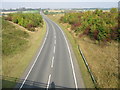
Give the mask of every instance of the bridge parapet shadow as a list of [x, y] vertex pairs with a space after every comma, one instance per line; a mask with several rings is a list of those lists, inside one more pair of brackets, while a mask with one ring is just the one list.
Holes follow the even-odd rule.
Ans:
[[[21, 79], [13, 77], [6, 76], [2, 76], [2, 85], [3, 89], [1, 90], [3, 90], [7, 88], [11, 88], [11, 90], [19, 90], [19, 89], [22, 84], [24, 80], [25, 79]], [[34, 89], [32, 88], [40, 90], [41, 89], [45, 89], [46, 90], [47, 84], [48, 83], [37, 82], [29, 80], [26, 80], [24, 84], [22, 89], [20, 90], [29, 89]], [[54, 90], [57, 88], [65, 89], [65, 90], [68, 88], [66, 87], [65, 87], [57, 85], [53, 82], [51, 82], [49, 86], [49, 90], [51, 89]]]

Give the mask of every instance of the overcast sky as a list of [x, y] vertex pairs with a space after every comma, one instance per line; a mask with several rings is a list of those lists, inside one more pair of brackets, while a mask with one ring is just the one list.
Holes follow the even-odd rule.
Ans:
[[27, 8], [107, 8], [118, 7], [118, 1], [120, 0], [1, 0], [2, 2], [2, 9], [7, 9], [14, 8], [12, 9], [24, 7]]
[[118, 2], [120, 0], [0, 0], [3, 2]]

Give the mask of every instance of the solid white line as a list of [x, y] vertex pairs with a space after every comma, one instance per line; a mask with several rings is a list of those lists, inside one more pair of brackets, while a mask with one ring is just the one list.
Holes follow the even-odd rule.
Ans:
[[48, 79], [47, 86], [47, 90], [48, 90], [50, 82], [51, 76], [51, 74], [50, 74]]
[[[61, 31], [65, 39], [68, 49], [68, 50], [70, 57], [71, 64], [73, 73], [75, 83], [75, 87], [78, 88], [77, 81], [74, 68], [73, 62], [70, 49], [66, 38], [61, 28], [55, 23], [59, 28]], [[54, 22], [53, 21], [53, 23], [54, 23]]]
[[54, 54], [55, 52], [55, 44], [54, 46]]
[[[28, 77], [34, 66], [36, 62], [37, 61], [40, 54], [43, 48], [46, 41], [46, 39], [48, 35], [48, 31], [49, 29], [47, 29], [47, 31], [44, 41], [40, 50], [36, 58], [29, 71], [22, 84], [19, 89], [20, 90], [21, 90], [21, 89], [26, 81]], [[47, 27], [48, 28], [48, 25], [46, 21]]]
[[52, 69], [53, 67], [54, 61], [54, 57], [53, 55], [51, 66]]

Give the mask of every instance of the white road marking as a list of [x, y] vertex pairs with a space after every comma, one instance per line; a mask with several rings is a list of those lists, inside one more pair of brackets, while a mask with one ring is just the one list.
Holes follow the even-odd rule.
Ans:
[[54, 57], [53, 55], [51, 66], [52, 69], [53, 67], [54, 61]]
[[[78, 88], [77, 81], [74, 68], [73, 62], [70, 49], [66, 38], [61, 28], [55, 23], [59, 28], [61, 31], [65, 39], [68, 49], [68, 50], [70, 57], [71, 64], [73, 73], [75, 84], [76, 90]], [[53, 20], [52, 22], [54, 23]]]
[[54, 37], [56, 40], [56, 35]]
[[[46, 41], [46, 39], [48, 35], [48, 31], [49, 29], [47, 29], [47, 31], [44, 41], [40, 50], [33, 64], [32, 65], [32, 66], [26, 76], [22, 84], [19, 89], [20, 90], [21, 90], [21, 89], [26, 81], [28, 77], [34, 66], [36, 62], [37, 61], [40, 54], [43, 48]], [[48, 24], [47, 23], [47, 28], [48, 28]]]
[[[51, 24], [53, 29], [54, 29], [54, 37], [56, 40], [56, 34], [55, 29], [53, 25], [54, 24]], [[51, 22], [50, 21], [50, 23], [51, 23]]]
[[54, 55], [55, 53], [55, 49], [56, 49], [54, 44]]
[[56, 45], [56, 38], [54, 44]]
[[[65, 39], [68, 49], [68, 50], [70, 57], [71, 64], [73, 73], [75, 84], [76, 90], [78, 88], [77, 81], [75, 73], [74, 67], [72, 59], [71, 52], [66, 38], [62, 30], [56, 23], [51, 20], [46, 16], [45, 17], [47, 18], [52, 22], [58, 26], [58, 27], [61, 31]], [[52, 26], [54, 29], [53, 25]]]
[[50, 74], [48, 79], [47, 86], [47, 90], [48, 90], [51, 78], [51, 74]]

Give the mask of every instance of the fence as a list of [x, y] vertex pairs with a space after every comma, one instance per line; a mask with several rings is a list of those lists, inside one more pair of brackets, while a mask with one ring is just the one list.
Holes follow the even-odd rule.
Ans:
[[94, 84], [96, 89], [97, 89], [97, 83], [94, 76], [91, 71], [91, 69], [90, 69], [86, 59], [79, 45], [78, 44], [78, 49], [80, 53], [85, 64], [87, 69], [90, 74], [92, 80]]

